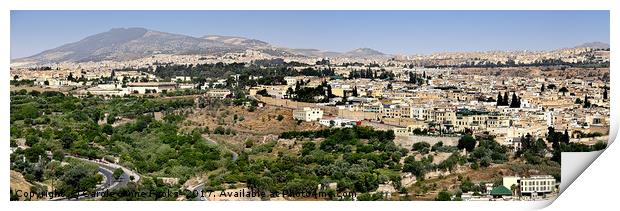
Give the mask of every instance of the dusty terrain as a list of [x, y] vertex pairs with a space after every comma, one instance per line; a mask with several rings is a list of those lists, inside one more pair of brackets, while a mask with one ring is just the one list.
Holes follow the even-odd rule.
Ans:
[[[30, 192], [30, 188], [32, 185], [27, 181], [26, 181], [21, 173], [11, 170], [10, 173], [10, 189], [13, 191], [21, 190], [21, 193], [26, 192]], [[20, 196], [20, 200], [25, 200], [25, 198]]]
[[[294, 130], [314, 130], [322, 128], [315, 122], [303, 122], [299, 123], [292, 118], [292, 110], [284, 108], [268, 107], [258, 108], [252, 112], [245, 108], [238, 106], [232, 106], [230, 107], [223, 107], [216, 110], [202, 109], [197, 109], [195, 113], [188, 117], [186, 121], [188, 123], [186, 127], [190, 128], [197, 127], [209, 127], [210, 131], [220, 126], [233, 129], [237, 132], [259, 135], [263, 135], [274, 134], [278, 135], [283, 132]], [[281, 116], [281, 120], [277, 120], [279, 116]]]
[[[258, 108], [254, 111], [250, 111], [246, 108], [241, 106], [231, 106], [225, 107], [224, 106], [217, 108], [210, 108], [196, 109], [193, 114], [187, 116], [187, 119], [181, 124], [182, 130], [190, 131], [195, 128], [199, 128], [203, 129], [208, 127], [210, 133], [202, 134], [206, 141], [219, 145], [223, 149], [232, 153], [239, 153], [248, 149], [247, 144], [256, 145], [261, 145], [273, 141], [278, 141], [271, 152], [267, 154], [276, 156], [278, 152], [292, 152], [301, 149], [301, 144], [288, 140], [278, 140], [278, 136], [283, 132], [295, 130], [316, 130], [324, 128], [324, 127], [315, 122], [299, 122], [293, 119], [291, 109], [274, 107], [269, 106]], [[206, 180], [209, 175], [202, 175], [190, 179], [183, 185], [187, 187], [194, 186]], [[219, 127], [230, 129], [235, 132], [229, 134], [214, 134], [214, 130]]]

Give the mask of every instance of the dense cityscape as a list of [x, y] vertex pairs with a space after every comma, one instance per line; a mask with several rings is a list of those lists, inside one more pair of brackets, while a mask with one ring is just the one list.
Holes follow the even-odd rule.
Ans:
[[455, 52], [409, 55], [389, 55], [366, 47], [343, 53], [275, 47], [265, 42], [242, 37], [212, 36], [200, 38], [224, 47], [214, 52], [178, 53], [172, 49], [152, 50], [142, 39], [140, 51], [150, 51], [147, 57], [136, 53], [112, 54], [93, 54], [106, 50], [104, 46], [87, 56], [76, 57], [69, 52], [87, 52], [77, 47], [96, 38], [127, 33], [144, 33], [161, 41], [174, 36], [166, 33], [133, 28], [113, 30], [27, 58], [12, 60], [11, 71], [11, 200], [199, 200], [203, 201], [254, 200], [412, 200], [477, 201], [544, 200], [556, 197], [559, 192], [561, 152], [584, 152], [606, 149], [609, 132], [610, 102], [609, 44], [593, 43], [547, 51], [511, 51]]

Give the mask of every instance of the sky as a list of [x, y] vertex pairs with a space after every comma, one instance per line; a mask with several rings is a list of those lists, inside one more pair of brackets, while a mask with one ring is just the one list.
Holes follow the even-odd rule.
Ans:
[[342, 52], [364, 47], [376, 49], [385, 53], [409, 55], [442, 52], [499, 50], [550, 50], [567, 47], [572, 47], [583, 43], [597, 41], [609, 43], [610, 29], [610, 20], [609, 11], [414, 11], [125, 11], [19, 11], [11, 11], [11, 59], [34, 55], [42, 51], [80, 40], [88, 36], [121, 27], [142, 27], [153, 30], [199, 37], [205, 35], [223, 35], [240, 36], [266, 41], [275, 46], [297, 48], [311, 48]]

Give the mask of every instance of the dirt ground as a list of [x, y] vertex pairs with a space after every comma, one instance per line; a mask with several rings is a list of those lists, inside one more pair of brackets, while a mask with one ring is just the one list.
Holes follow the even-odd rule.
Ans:
[[[288, 143], [287, 140], [278, 140], [278, 136], [283, 132], [297, 130], [317, 130], [324, 127], [315, 122], [302, 122], [298, 124], [298, 121], [293, 119], [291, 109], [274, 107], [268, 106], [257, 109], [251, 113], [247, 108], [240, 106], [230, 106], [217, 109], [196, 109], [181, 125], [182, 130], [186, 131], [190, 131], [196, 128], [203, 128], [208, 127], [211, 133], [202, 135], [207, 141], [214, 142], [225, 149], [238, 153], [248, 149], [246, 147], [246, 142], [250, 142], [254, 145], [259, 145], [267, 143], [271, 141], [278, 141], [271, 154], [274, 155], [281, 151], [288, 152], [299, 150], [301, 144]], [[188, 187], [198, 184], [206, 179], [208, 175], [202, 175], [190, 179], [184, 185]], [[234, 130], [234, 134], [227, 135], [213, 134], [213, 130], [220, 126]], [[280, 121], [278, 117], [281, 116]]]
[[[10, 189], [14, 191], [21, 190], [21, 193], [26, 192], [30, 192], [30, 188], [32, 185], [27, 181], [26, 181], [21, 173], [11, 170], [10, 173]], [[20, 196], [20, 200], [24, 200], [25, 198]]]
[[[245, 143], [249, 141], [255, 145], [260, 144], [264, 144], [270, 141], [277, 140], [278, 136], [283, 132], [297, 130], [317, 130], [324, 127], [315, 122], [302, 122], [298, 124], [298, 121], [293, 119], [291, 109], [268, 107], [258, 108], [252, 112], [245, 108], [238, 106], [231, 106], [216, 110], [198, 109], [182, 123], [182, 129], [188, 131], [197, 128], [203, 128], [208, 127], [211, 133], [206, 137], [229, 149], [238, 153], [242, 151], [246, 148]], [[220, 127], [233, 129], [235, 133], [230, 135], [225, 135], [213, 134], [213, 130]], [[282, 118], [278, 120], [280, 115]]]
[[[232, 106], [218, 109], [217, 111], [205, 109], [197, 109], [195, 113], [188, 117], [186, 121], [189, 128], [196, 127], [209, 127], [210, 131], [220, 126], [233, 129], [237, 132], [261, 135], [275, 134], [278, 135], [283, 132], [295, 130], [313, 130], [320, 129], [322, 126], [314, 122], [303, 122], [299, 124], [292, 118], [292, 110], [283, 108], [268, 107], [258, 108], [252, 112], [245, 108], [238, 106]], [[282, 119], [278, 120], [279, 115]], [[237, 117], [235, 121], [235, 116]]]

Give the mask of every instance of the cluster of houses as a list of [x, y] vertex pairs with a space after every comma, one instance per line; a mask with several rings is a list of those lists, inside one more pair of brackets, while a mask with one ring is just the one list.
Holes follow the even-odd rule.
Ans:
[[295, 120], [307, 122], [315, 121], [324, 126], [329, 127], [337, 128], [344, 127], [351, 127], [360, 123], [358, 121], [336, 117], [324, 117], [324, 113], [322, 109], [318, 108], [304, 107], [299, 109], [295, 109], [293, 112], [293, 117]]
[[501, 200], [536, 200], [545, 199], [557, 195], [559, 184], [553, 176], [549, 175], [533, 175], [528, 177], [512, 176], [505, 176], [502, 180], [502, 184], [496, 186], [492, 183], [485, 184], [485, 192], [483, 193], [470, 192], [462, 193], [461, 199], [465, 201], [478, 201]]
[[[318, 121], [324, 124], [342, 121], [356, 121], [399, 122], [392, 127], [397, 136], [412, 136], [421, 131], [436, 135], [461, 133], [468, 131], [493, 135], [499, 143], [519, 148], [521, 137], [528, 135], [543, 137], [551, 126], [557, 131], [568, 132], [575, 141], [579, 141], [578, 135], [582, 133], [592, 133], [607, 134], [609, 129], [609, 99], [606, 92], [609, 84], [596, 77], [589, 77], [578, 79], [563, 79], [551, 77], [537, 78], [471, 75], [454, 74], [452, 69], [402, 69], [406, 72], [398, 72], [397, 78], [403, 78], [391, 82], [384, 80], [362, 78], [352, 79], [339, 79], [305, 76], [285, 77], [287, 85], [259, 86], [250, 89], [250, 95], [256, 95], [258, 91], [263, 90], [272, 98], [281, 99], [289, 98], [287, 90], [299, 85], [298, 81], [304, 81], [302, 87], [316, 87], [324, 83], [329, 84], [332, 97], [328, 103], [316, 103], [319, 108], [334, 107], [338, 109], [338, 116], [331, 120], [320, 120], [320, 118], [298, 118], [305, 121]], [[402, 75], [421, 75], [431, 79], [422, 84], [418, 83], [411, 84], [408, 78]], [[583, 103], [587, 99], [589, 105]], [[600, 140], [607, 139], [603, 135]]]
[[[555, 77], [529, 77], [460, 74], [459, 70], [435, 68], [410, 68], [383, 66], [379, 67], [348, 66], [332, 68], [338, 77], [298, 76], [284, 77], [285, 85], [261, 85], [249, 88], [250, 96], [262, 95], [277, 99], [291, 99], [291, 90], [301, 87], [318, 87], [325, 84], [329, 85], [329, 93], [317, 97], [331, 96], [330, 98], [310, 107], [317, 109], [329, 107], [338, 109], [337, 117], [317, 118], [319, 111], [301, 109], [295, 118], [304, 121], [316, 121], [327, 126], [347, 126], [359, 121], [398, 122], [391, 126], [397, 136], [414, 136], [420, 133], [437, 135], [462, 133], [466, 131], [489, 134], [495, 136], [497, 141], [503, 144], [518, 147], [520, 138], [528, 134], [537, 137], [545, 136], [549, 127], [553, 127], [557, 131], [567, 131], [574, 140], [579, 139], [578, 134], [587, 133], [608, 134], [610, 101], [607, 95], [609, 83], [598, 77], [565, 78], [561, 76]], [[156, 77], [147, 72], [131, 71], [120, 71], [107, 76], [82, 74], [89, 78], [100, 78], [111, 77], [108, 82], [89, 86], [90, 81], [78, 82], [74, 80], [66, 80], [66, 74], [36, 78], [35, 84], [43, 86], [86, 86], [78, 91], [81, 94], [120, 96], [134, 94], [162, 93], [177, 90], [190, 89], [205, 90], [207, 97], [224, 98], [232, 96], [231, 91], [221, 88], [227, 84], [227, 79], [219, 79], [203, 84], [192, 83], [193, 78], [185, 76], [177, 76], [166, 82], [158, 81]], [[375, 78], [376, 74], [389, 71], [393, 80], [384, 80]], [[354, 72], [371, 72], [363, 78], [357, 77], [346, 79]], [[240, 75], [232, 75], [232, 80], [238, 80]], [[302, 117], [302, 112], [311, 116]]]

